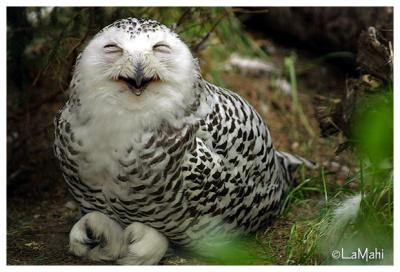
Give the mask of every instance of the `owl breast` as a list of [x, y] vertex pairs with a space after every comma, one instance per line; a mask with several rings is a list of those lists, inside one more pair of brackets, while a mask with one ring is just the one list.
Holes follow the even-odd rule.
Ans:
[[[74, 106], [73, 96], [56, 119], [56, 133], [55, 150], [71, 193], [79, 202], [83, 212], [99, 211], [108, 215], [125, 226], [135, 222], [141, 222], [158, 230], [174, 243], [186, 245], [214, 235], [236, 231], [247, 232], [255, 230], [277, 211], [281, 197], [290, 179], [286, 169], [277, 157], [268, 131], [261, 118], [250, 105], [237, 95], [227, 90], [218, 88], [200, 80], [197, 87], [201, 91], [195, 101], [181, 117], [176, 117], [170, 122], [157, 118], [158, 125], [150, 127], [139, 126], [147, 122], [117, 108], [93, 107], [93, 102], [80, 107]], [[210, 110], [198, 115], [205, 108]]]
[[187, 205], [184, 199], [182, 176], [182, 165], [187, 152], [196, 148], [195, 131], [199, 128], [195, 125], [188, 124], [176, 129], [164, 122], [158, 129], [139, 131], [129, 130], [126, 121], [124, 127], [116, 121], [108, 123], [93, 117], [78, 123], [78, 118], [67, 110], [63, 110], [56, 119], [56, 131], [55, 152], [60, 161], [63, 172], [71, 193], [80, 204], [84, 213], [96, 210], [102, 211], [122, 224], [127, 225], [136, 221], [148, 224], [153, 227], [162, 230], [172, 228], [176, 219], [183, 218]]

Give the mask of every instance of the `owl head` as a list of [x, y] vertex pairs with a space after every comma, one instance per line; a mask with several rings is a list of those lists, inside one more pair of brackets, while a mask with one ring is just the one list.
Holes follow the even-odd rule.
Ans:
[[133, 111], [145, 111], [152, 107], [161, 108], [176, 108], [189, 103], [193, 95], [192, 90], [193, 83], [198, 75], [198, 70], [196, 62], [187, 46], [175, 32], [156, 21], [131, 18], [117, 21], [101, 30], [87, 45], [77, 62], [71, 86], [77, 93], [90, 98], [102, 99]]

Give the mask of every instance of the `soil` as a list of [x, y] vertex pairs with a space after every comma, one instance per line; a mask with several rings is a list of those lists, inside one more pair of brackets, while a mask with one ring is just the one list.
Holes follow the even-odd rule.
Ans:
[[[86, 265], [95, 263], [74, 256], [68, 253], [68, 238], [69, 232], [77, 217], [77, 210], [66, 207], [66, 203], [72, 199], [66, 191], [66, 187], [52, 156], [50, 148], [48, 148], [49, 164], [49, 174], [46, 180], [39, 178], [32, 182], [19, 181], [18, 185], [8, 184], [7, 215], [7, 265]], [[309, 136], [298, 118], [294, 116], [291, 106], [292, 101], [291, 96], [271, 87], [271, 78], [265, 77], [257, 78], [251, 77], [235, 72], [225, 72], [222, 77], [228, 88], [235, 90], [249, 101], [261, 114], [268, 125], [272, 135], [275, 146], [279, 149], [295, 153], [321, 163], [325, 161], [334, 161], [352, 168], [351, 155], [344, 153], [335, 159], [334, 150], [341, 141], [340, 137], [328, 139], [319, 138], [318, 125], [314, 117], [313, 95], [317, 93], [325, 93], [333, 88], [339, 90], [344, 79], [343, 75], [334, 71], [329, 67], [321, 65], [299, 77], [299, 94], [302, 107], [315, 133], [314, 137]], [[257, 235], [263, 244], [272, 246], [274, 254], [273, 259], [276, 264], [285, 264], [286, 258], [286, 245], [293, 222], [309, 218], [318, 213], [320, 197], [316, 196], [312, 201], [316, 203], [314, 210], [305, 210], [300, 207], [292, 207], [289, 213], [284, 217], [277, 218], [265, 229], [261, 229]], [[162, 264], [189, 264], [200, 263], [196, 259], [173, 254], [163, 260]], [[282, 62], [282, 57], [288, 54], [289, 50], [276, 52], [271, 60], [279, 67]], [[60, 105], [53, 105], [47, 110], [46, 115], [53, 116]], [[340, 184], [341, 180], [337, 176], [333, 175], [329, 182]], [[298, 58], [299, 65], [310, 60]], [[110, 263], [99, 263], [94, 264], [112, 264]]]

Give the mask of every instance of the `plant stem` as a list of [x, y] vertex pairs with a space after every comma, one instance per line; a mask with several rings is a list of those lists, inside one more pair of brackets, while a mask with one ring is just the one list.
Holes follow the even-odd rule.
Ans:
[[327, 189], [325, 177], [324, 168], [325, 167], [321, 167], [321, 176], [323, 184], [324, 190], [325, 201], [325, 205], [328, 206], [328, 200]]
[[300, 120], [303, 124], [306, 130], [310, 137], [315, 137], [315, 134], [305, 115], [300, 103], [299, 102], [297, 86], [296, 74], [294, 62], [293, 57], [286, 57], [284, 60], [284, 64], [286, 68], [289, 73], [290, 82], [291, 86], [292, 102], [292, 106], [295, 111], [295, 112], [299, 114]]

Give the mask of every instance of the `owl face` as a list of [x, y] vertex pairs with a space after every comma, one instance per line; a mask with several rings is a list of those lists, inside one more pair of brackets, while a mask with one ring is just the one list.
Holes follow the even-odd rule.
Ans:
[[128, 18], [116, 22], [100, 31], [86, 47], [82, 54], [78, 69], [87, 90], [93, 89], [102, 90], [106, 89], [122, 99], [137, 97], [160, 95], [160, 92], [176, 89], [182, 89], [193, 82], [195, 73], [195, 63], [187, 46], [179, 39], [178, 35], [156, 21]]

